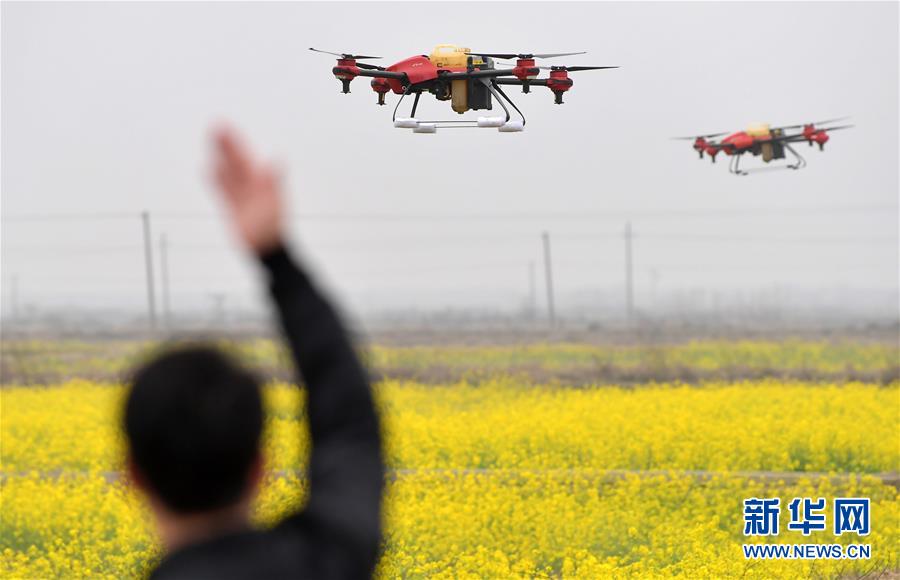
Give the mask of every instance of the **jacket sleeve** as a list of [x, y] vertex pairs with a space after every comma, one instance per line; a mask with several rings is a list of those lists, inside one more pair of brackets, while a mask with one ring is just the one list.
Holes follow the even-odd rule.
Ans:
[[317, 530], [318, 539], [332, 538], [342, 554], [356, 565], [365, 566], [370, 572], [376, 562], [381, 540], [381, 506], [384, 476], [379, 424], [367, 376], [335, 312], [283, 247], [265, 254], [261, 259], [270, 276], [270, 288], [293, 359], [307, 390], [307, 411], [312, 447], [308, 471], [309, 491], [308, 502], [302, 513], [295, 514]]

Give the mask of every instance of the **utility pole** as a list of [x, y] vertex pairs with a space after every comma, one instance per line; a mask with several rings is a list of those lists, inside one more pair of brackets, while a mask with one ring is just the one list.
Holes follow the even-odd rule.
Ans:
[[553, 279], [549, 233], [545, 231], [542, 235], [543, 242], [546, 285], [548, 315], [551, 328], [556, 328], [556, 319], [553, 288]]
[[162, 295], [163, 323], [167, 330], [171, 328], [170, 291], [169, 286], [168, 263], [168, 246], [167, 237], [164, 232], [160, 237], [160, 263], [161, 273]]
[[629, 323], [634, 320], [633, 269], [632, 242], [633, 235], [630, 221], [626, 222], [624, 238], [625, 238], [625, 278], [626, 300], [626, 316]]
[[528, 271], [529, 275], [529, 287], [528, 310], [528, 317], [533, 320], [535, 317], [537, 308], [536, 305], [536, 285], [535, 266], [534, 261], [529, 261], [529, 267]]
[[213, 302], [214, 316], [215, 324], [217, 324], [219, 330], [223, 330], [225, 328], [226, 320], [226, 311], [225, 307], [226, 297], [225, 293], [217, 292], [219, 293], [211, 293], [210, 296]]
[[18, 284], [18, 275], [13, 275], [11, 278], [11, 308], [12, 320], [18, 322], [19, 316]]
[[148, 305], [149, 323], [151, 330], [156, 330], [156, 313], [154, 285], [151, 232], [150, 225], [150, 217], [148, 211], [143, 211], [141, 215], [143, 226], [144, 247]]

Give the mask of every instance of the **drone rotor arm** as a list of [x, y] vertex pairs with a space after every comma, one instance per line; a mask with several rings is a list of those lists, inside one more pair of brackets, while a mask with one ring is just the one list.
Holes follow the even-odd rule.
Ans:
[[497, 78], [493, 80], [497, 85], [502, 85], [523, 86], [526, 82], [531, 86], [547, 86], [547, 79], [541, 78], [530, 79], [526, 81], [523, 81], [517, 78]]
[[515, 72], [514, 69], [485, 69], [481, 70], [476, 70], [461, 72], [445, 72], [440, 74], [440, 78], [448, 80], [459, 80], [481, 78], [494, 78], [508, 76], [515, 76]]
[[373, 70], [360, 68], [357, 76], [365, 77], [394, 79], [404, 81], [404, 84], [408, 83], [408, 77], [406, 73], [386, 70]]
[[738, 147], [731, 143], [714, 143], [710, 142], [705, 144], [705, 148], [706, 147], [712, 148], [718, 150], [724, 150], [729, 149], [732, 151], [737, 151]]

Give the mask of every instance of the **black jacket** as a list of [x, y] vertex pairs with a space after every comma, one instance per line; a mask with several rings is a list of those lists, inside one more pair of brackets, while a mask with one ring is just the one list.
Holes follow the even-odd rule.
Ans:
[[307, 391], [307, 407], [312, 446], [308, 475], [309, 487], [308, 504], [287, 517], [272, 529], [234, 533], [185, 547], [167, 555], [150, 576], [155, 579], [304, 578], [365, 578], [371, 576], [378, 556], [381, 538], [381, 501], [384, 482], [379, 427], [371, 392], [366, 375], [335, 313], [284, 249], [278, 249], [261, 258], [271, 277], [271, 294], [277, 306], [283, 329]]

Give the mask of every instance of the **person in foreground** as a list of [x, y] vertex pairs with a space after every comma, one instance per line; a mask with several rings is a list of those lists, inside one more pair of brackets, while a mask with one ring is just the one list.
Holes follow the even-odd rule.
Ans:
[[307, 392], [307, 410], [312, 449], [308, 463], [308, 501], [269, 531], [251, 528], [251, 505], [264, 475], [260, 441], [263, 419], [260, 385], [255, 377], [212, 348], [196, 346], [171, 350], [142, 367], [135, 374], [125, 405], [124, 420], [129, 475], [150, 505], [166, 553], [150, 578], [226, 579], [231, 578], [363, 578], [372, 576], [381, 540], [381, 505], [384, 473], [378, 419], [366, 375], [335, 313], [285, 247], [283, 200], [276, 175], [270, 166], [258, 164], [231, 132], [223, 129], [215, 134], [215, 180], [238, 236], [268, 274], [272, 299], [277, 308], [284, 333]]

